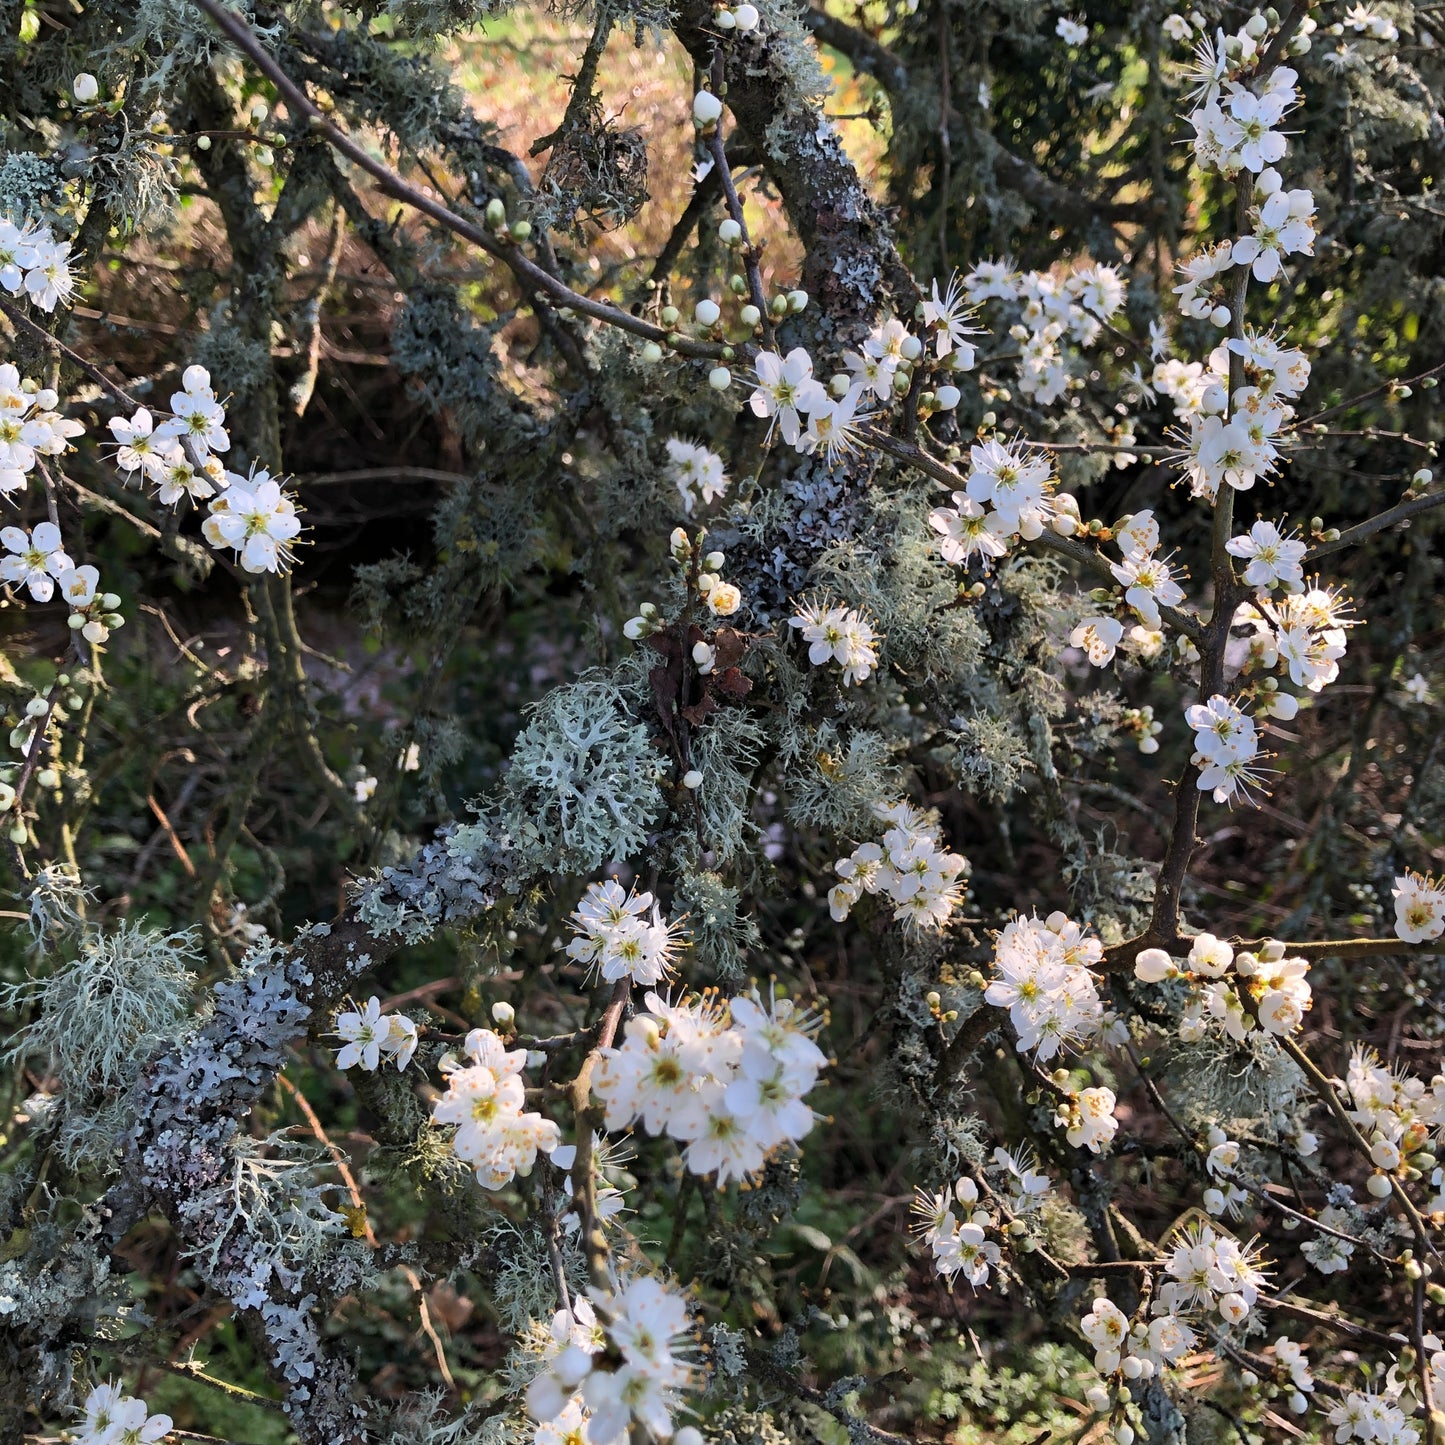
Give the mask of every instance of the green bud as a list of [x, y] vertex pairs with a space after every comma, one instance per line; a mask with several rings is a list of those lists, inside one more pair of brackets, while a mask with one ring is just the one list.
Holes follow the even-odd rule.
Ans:
[[505, 206], [501, 199], [493, 197], [486, 205], [484, 214], [487, 224], [494, 229], [499, 229], [505, 224], [506, 218]]
[[661, 324], [666, 328], [671, 328], [676, 326], [680, 318], [680, 313], [676, 307], [666, 305], [660, 313]]

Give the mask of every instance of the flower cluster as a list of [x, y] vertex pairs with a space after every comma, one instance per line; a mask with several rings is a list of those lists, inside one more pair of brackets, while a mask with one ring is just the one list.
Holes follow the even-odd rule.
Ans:
[[626, 1439], [634, 1421], [658, 1440], [673, 1438], [673, 1419], [693, 1372], [685, 1352], [692, 1338], [691, 1318], [683, 1295], [654, 1276], [639, 1274], [623, 1281], [613, 1293], [593, 1291], [596, 1311], [585, 1301], [577, 1301], [569, 1317], [552, 1325], [560, 1347], [527, 1389], [527, 1409], [542, 1425], [535, 1438], [542, 1445], [558, 1442], [609, 1445]]
[[[1151, 511], [1145, 510], [1132, 516], [1124, 526], [1116, 529], [1115, 538], [1123, 555], [1120, 562], [1110, 564], [1110, 569], [1117, 582], [1125, 588], [1124, 600], [1146, 630], [1157, 631], [1162, 627], [1161, 607], [1176, 607], [1185, 600], [1185, 594], [1167, 560], [1158, 554], [1159, 530]], [[1098, 624], [1110, 619], [1090, 619]]]
[[1205, 1188], [1202, 1198], [1205, 1209], [1212, 1216], [1238, 1217], [1249, 1196], [1247, 1191], [1233, 1177], [1240, 1160], [1241, 1147], [1237, 1141], [1230, 1139], [1226, 1131], [1213, 1124], [1209, 1129], [1206, 1138], [1208, 1149], [1205, 1160], [1206, 1174], [1217, 1182]]
[[[1299, 101], [1296, 72], [1285, 66], [1257, 67], [1258, 45], [1246, 27], [1238, 36], [1200, 43], [1195, 108], [1188, 118], [1195, 132], [1194, 157], [1201, 167], [1235, 179], [1249, 197], [1251, 230], [1187, 259], [1182, 266], [1183, 282], [1174, 288], [1183, 314], [1227, 328], [1236, 320], [1235, 267], [1247, 267], [1257, 281], [1267, 284], [1283, 275], [1285, 256], [1314, 252], [1314, 199], [1307, 190], [1287, 190], [1274, 166], [1287, 152], [1287, 139], [1278, 126]], [[1172, 373], [1155, 368], [1155, 382], [1171, 394], [1188, 427], [1183, 461], [1193, 494], [1212, 502], [1223, 484], [1243, 491], [1274, 470], [1279, 457], [1278, 440], [1294, 413], [1287, 401], [1298, 396], [1309, 375], [1298, 354], [1284, 351], [1273, 339], [1246, 329], [1212, 354], [1208, 371], [1176, 367]], [[1246, 385], [1229, 390], [1230, 354], [1244, 361]]]
[[1269, 627], [1254, 626], [1261, 636], [1259, 661], [1263, 667], [1274, 667], [1287, 674], [1293, 683], [1312, 693], [1319, 693], [1339, 676], [1339, 661], [1346, 653], [1346, 629], [1354, 625], [1343, 596], [1332, 589], [1315, 587], [1272, 601], [1261, 601], [1259, 608]]
[[628, 1021], [622, 1045], [604, 1050], [593, 1077], [593, 1090], [603, 1102], [608, 1129], [624, 1129], [639, 1121], [650, 1134], [665, 1134], [687, 1145], [682, 1155], [690, 1171], [701, 1176], [716, 1174], [719, 1187], [759, 1172], [771, 1151], [801, 1139], [812, 1129], [814, 1114], [804, 1101], [826, 1060], [812, 1039], [819, 1021], [786, 999], [775, 999], [770, 1010], [756, 993], [723, 1003], [707, 997], [676, 1005], [651, 992], [646, 997], [647, 1010]]
[[100, 591], [100, 574], [95, 566], [87, 564], [61, 573], [57, 580], [62, 599], [69, 608], [68, 627], [79, 632], [85, 640], [94, 644], [105, 643], [113, 629], [123, 625], [124, 619], [117, 610], [122, 602], [118, 594]]
[[1180, 1038], [1186, 1042], [1200, 1039], [1216, 1024], [1234, 1040], [1243, 1041], [1256, 1026], [1268, 1033], [1283, 1037], [1296, 1031], [1313, 1002], [1306, 959], [1287, 956], [1286, 944], [1269, 939], [1256, 951], [1239, 951], [1208, 932], [1195, 936], [1184, 969], [1179, 968], [1167, 952], [1156, 947], [1143, 950], [1135, 960], [1135, 978], [1152, 984], [1182, 977], [1192, 988], [1179, 1024]]
[[[994, 1220], [987, 1210], [979, 1207], [979, 1189], [973, 1178], [963, 1177], [956, 1181], [952, 1189], [933, 1194], [918, 1189], [913, 1207], [920, 1220], [917, 1232], [921, 1241], [931, 1252], [936, 1271], [951, 1287], [955, 1277], [961, 1274], [967, 1283], [976, 1289], [988, 1285], [991, 1270], [997, 1269], [1002, 1258], [999, 1244], [988, 1239], [987, 1232], [994, 1227]], [[961, 1221], [958, 1214], [965, 1211], [969, 1217]]]
[[0, 285], [12, 295], [24, 294], [34, 305], [46, 312], [53, 312], [58, 303], [70, 301], [76, 280], [70, 270], [70, 249], [68, 244], [57, 239], [49, 226], [28, 221], [20, 226], [0, 216]]
[[935, 822], [924, 813], [903, 802], [876, 808], [877, 816], [889, 825], [880, 842], [867, 842], [855, 848], [850, 856], [834, 864], [841, 881], [829, 891], [830, 912], [835, 921], [842, 922], [864, 894], [882, 894], [894, 904], [894, 918], [919, 928], [942, 929], [965, 894], [962, 879], [969, 869], [968, 859], [944, 848]]
[[236, 553], [241, 568], [250, 573], [289, 571], [292, 545], [301, 528], [295, 501], [265, 470], [257, 469], [247, 478], [226, 472], [228, 487], [210, 501], [210, 513], [201, 530], [210, 546], [219, 550], [230, 548]]
[[1052, 465], [1047, 456], [1020, 443], [987, 439], [970, 448], [970, 469], [965, 490], [952, 494], [953, 507], [936, 507], [929, 515], [930, 526], [941, 535], [940, 554], [953, 565], [965, 565], [976, 556], [986, 565], [1005, 554], [1014, 539], [1034, 540], [1050, 525], [1067, 535], [1075, 529], [1076, 505], [1059, 505], [1065, 499], [1053, 496], [1054, 479]]
[[1196, 1219], [1186, 1229], [1165, 1262], [1166, 1279], [1158, 1286], [1152, 1308], [1156, 1314], [1179, 1315], [1214, 1311], [1224, 1323], [1237, 1324], [1253, 1309], [1266, 1282], [1258, 1251]]
[[1408, 871], [1395, 878], [1392, 892], [1395, 902], [1395, 933], [1402, 941], [1414, 943], [1436, 940], [1445, 930], [1445, 883], [1439, 882], [1431, 875]]
[[665, 920], [651, 893], [626, 892], [616, 880], [590, 884], [570, 920], [576, 936], [567, 947], [568, 956], [590, 968], [596, 968], [604, 981], [613, 982], [624, 977], [637, 984], [652, 985], [663, 981], [670, 973], [677, 946], [678, 926]]
[[1352, 1439], [1376, 1445], [1416, 1445], [1421, 1432], [1398, 1403], [1399, 1387], [1388, 1387], [1383, 1391], [1351, 1391], [1330, 1410], [1328, 1421], [1334, 1428], [1335, 1445], [1343, 1445]]
[[1121, 730], [1133, 737], [1141, 754], [1152, 755], [1159, 751], [1158, 735], [1163, 731], [1163, 724], [1155, 718], [1153, 706], [1145, 703], [1142, 707], [1126, 709], [1121, 720]]
[[708, 505], [726, 493], [729, 483], [722, 458], [702, 445], [679, 438], [671, 438], [665, 443], [668, 459], [666, 474], [678, 490], [685, 514], [691, 516], [697, 504]]
[[344, 1071], [357, 1066], [370, 1073], [378, 1068], [383, 1057], [394, 1063], [398, 1071], [404, 1070], [416, 1051], [419, 1039], [417, 1026], [411, 1019], [400, 1013], [382, 1015], [379, 999], [373, 995], [359, 1010], [346, 1010], [337, 1015], [335, 1033], [344, 1043], [337, 1053], [336, 1066]]
[[1022, 914], [1011, 921], [997, 938], [994, 961], [995, 974], [984, 992], [985, 1003], [1008, 1010], [1019, 1051], [1035, 1050], [1040, 1062], [1051, 1058], [1066, 1046], [1098, 1038], [1107, 1024], [1093, 969], [1103, 958], [1103, 944], [1059, 911], [1044, 920]]
[[458, 1157], [475, 1168], [478, 1182], [489, 1191], [503, 1188], [515, 1175], [529, 1175], [539, 1152], [550, 1154], [562, 1140], [558, 1126], [539, 1113], [524, 1111], [525, 1087], [520, 1075], [528, 1060], [526, 1050], [507, 1051], [501, 1038], [491, 1030], [474, 1029], [467, 1035], [464, 1048], [474, 1063], [465, 1066], [452, 1060], [443, 1060], [442, 1071], [448, 1074], [448, 1091], [433, 1107], [432, 1118], [435, 1123], [457, 1126], [452, 1146]]
[[[670, 557], [683, 573], [688, 585], [713, 617], [730, 617], [742, 606], [742, 594], [739, 588], [720, 577], [726, 556], [720, 551], [703, 551], [707, 531], [700, 530], [695, 540], [690, 538], [684, 528], [678, 526], [670, 535]], [[624, 624], [623, 633], [630, 640], [641, 640], [662, 630], [667, 624], [656, 605], [646, 601], [639, 608], [639, 613]]]
[[160, 418], [142, 406], [131, 417], [112, 417], [107, 424], [116, 444], [115, 465], [126, 479], [136, 476], [154, 486], [159, 502], [174, 507], [186, 497], [196, 503], [209, 500], [209, 512], [201, 531], [212, 548], [235, 551], [241, 568], [249, 573], [284, 572], [289, 568], [293, 543], [301, 529], [296, 502], [266, 470], [253, 468], [248, 477], [226, 470], [218, 454], [230, 448], [225, 408], [213, 391], [209, 371], [194, 364], [183, 371], [181, 389], [171, 395], [171, 414]]
[[1252, 789], [1260, 785], [1264, 773], [1257, 763], [1260, 757], [1260, 744], [1256, 723], [1243, 707], [1221, 694], [1215, 694], [1205, 703], [1191, 705], [1185, 712], [1186, 721], [1196, 734], [1192, 761], [1199, 770], [1196, 785], [1199, 790], [1212, 792], [1215, 802], [1232, 802], [1238, 796], [1250, 801]]
[[1068, 1092], [1056, 1109], [1054, 1117], [1055, 1126], [1064, 1130], [1067, 1141], [1073, 1147], [1083, 1147], [1096, 1154], [1111, 1144], [1118, 1130], [1118, 1122], [1114, 1114], [1116, 1096], [1108, 1087], [1099, 1086]]
[[964, 276], [964, 294], [977, 307], [995, 299], [1019, 319], [1010, 326], [1010, 336], [1020, 345], [1019, 390], [1040, 406], [1051, 405], [1082, 380], [1074, 376], [1076, 354], [1067, 344], [1080, 348], [1092, 346], [1125, 303], [1125, 285], [1120, 273], [1113, 267], [1093, 263], [1077, 264], [1071, 269], [1016, 273], [1007, 260], [983, 262]]
[[1216, 1315], [1222, 1324], [1233, 1325], [1245, 1319], [1257, 1303], [1266, 1280], [1257, 1251], [1197, 1220], [1188, 1226], [1165, 1261], [1164, 1278], [1155, 1293], [1148, 1312], [1133, 1321], [1106, 1296], [1096, 1297], [1079, 1327], [1095, 1351], [1094, 1365], [1103, 1375], [1121, 1375], [1125, 1381], [1149, 1380], [1195, 1348], [1199, 1340], [1197, 1329], [1208, 1315]]
[[65, 418], [58, 411], [59, 393], [28, 378], [23, 380], [13, 363], [0, 364], [0, 495], [8, 496], [24, 490], [41, 457], [58, 457], [66, 452], [72, 439], [82, 434], [84, 429], [79, 423]]
[[162, 498], [169, 506], [186, 494], [202, 499], [227, 486], [224, 472], [213, 455], [230, 449], [225, 409], [212, 389], [209, 371], [198, 365], [191, 365], [182, 373], [182, 389], [171, 395], [172, 413], [158, 422], [149, 409], [141, 407], [129, 418], [116, 416], [107, 423], [117, 445], [116, 466], [127, 477], [137, 472], [161, 489]]
[[857, 448], [859, 426], [870, 418], [868, 413], [858, 411], [866, 389], [861, 382], [849, 387], [841, 397], [833, 397], [813, 375], [813, 362], [807, 351], [798, 346], [785, 357], [771, 351], [759, 351], [754, 362], [757, 384], [748, 402], [755, 416], [769, 420], [769, 438], [776, 429], [787, 443], [803, 454], [821, 453], [830, 464]]
[[1307, 1395], [1313, 1392], [1315, 1382], [1305, 1350], [1297, 1343], [1281, 1335], [1274, 1343], [1276, 1375], [1280, 1382], [1289, 1392], [1288, 1405], [1294, 1413], [1303, 1413], [1308, 1407]]
[[170, 1433], [173, 1423], [170, 1416], [163, 1414], [150, 1415], [144, 1400], [123, 1394], [119, 1384], [108, 1381], [92, 1389], [85, 1399], [80, 1427], [75, 1436], [76, 1445], [155, 1445]]
[[1403, 1180], [1418, 1178], [1425, 1168], [1435, 1168], [1433, 1144], [1445, 1143], [1445, 1073], [1435, 1075], [1429, 1085], [1401, 1069], [1388, 1068], [1374, 1051], [1358, 1045], [1352, 1052], [1345, 1082], [1352, 1106], [1349, 1113], [1370, 1146], [1370, 1159], [1376, 1171], [1366, 1183], [1371, 1195], [1382, 1199], [1391, 1193], [1391, 1177]]
[[820, 603], [802, 604], [798, 612], [789, 619], [789, 628], [801, 630], [802, 641], [809, 643], [809, 659], [814, 666], [823, 666], [834, 660], [842, 666], [842, 681], [844, 686], [865, 681], [877, 666], [878, 660], [875, 645], [878, 639], [871, 623], [857, 610], [838, 605], [830, 606]]

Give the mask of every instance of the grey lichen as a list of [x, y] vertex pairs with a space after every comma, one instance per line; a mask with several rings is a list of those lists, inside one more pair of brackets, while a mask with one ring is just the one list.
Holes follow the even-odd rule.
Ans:
[[644, 725], [630, 713], [621, 690], [609, 676], [597, 672], [579, 682], [553, 690], [533, 711], [531, 720], [517, 741], [499, 801], [499, 819], [518, 854], [536, 868], [588, 874], [608, 861], [626, 859], [643, 848], [649, 827], [662, 812], [661, 757]]
[[166, 934], [124, 921], [114, 932], [88, 937], [75, 959], [46, 976], [0, 990], [0, 1005], [11, 1009], [24, 1003], [38, 1012], [7, 1050], [6, 1059], [25, 1057], [42, 1062], [57, 1094], [52, 1111], [58, 1147], [70, 1164], [105, 1165], [111, 1163], [127, 1120], [126, 1098], [148, 1058], [162, 1045], [173, 1043], [194, 1025], [192, 1002], [200, 953], [195, 931]]

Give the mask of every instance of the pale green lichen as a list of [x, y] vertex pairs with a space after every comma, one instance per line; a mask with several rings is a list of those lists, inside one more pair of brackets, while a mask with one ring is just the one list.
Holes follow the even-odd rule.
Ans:
[[56, 1128], [58, 1146], [72, 1163], [105, 1164], [113, 1156], [121, 1130], [127, 1125], [126, 1096], [152, 1053], [162, 1045], [175, 1043], [193, 1024], [194, 972], [201, 957], [195, 932], [164, 934], [127, 921], [110, 933], [89, 936], [75, 959], [52, 973], [0, 990], [2, 1006], [34, 1008], [37, 1015], [8, 1048], [6, 1058], [26, 1057], [38, 1061], [55, 1083], [55, 1100], [49, 1116]]

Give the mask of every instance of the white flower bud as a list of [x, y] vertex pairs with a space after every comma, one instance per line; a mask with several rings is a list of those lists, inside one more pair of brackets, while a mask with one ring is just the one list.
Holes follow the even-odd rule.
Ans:
[[499, 1000], [491, 1006], [490, 1014], [493, 1021], [501, 1027], [510, 1029], [515, 1021], [515, 1009], [509, 1002]]
[[1091, 1408], [1098, 1413], [1102, 1413], [1108, 1410], [1110, 1402], [1109, 1391], [1103, 1385], [1095, 1385], [1086, 1392], [1086, 1399]]
[[923, 349], [921, 340], [915, 335], [910, 334], [902, 340], [899, 346], [900, 355], [906, 360], [911, 361], [916, 360], [921, 354]]
[[1373, 1198], [1384, 1199], [1390, 1195], [1392, 1187], [1388, 1176], [1381, 1174], [1372, 1174], [1365, 1184], [1368, 1192]]
[[695, 790], [701, 787], [703, 780], [703, 774], [699, 770], [693, 769], [685, 773], [682, 780], [684, 787], [690, 790]]
[[74, 77], [72, 88], [76, 99], [83, 104], [88, 104], [96, 99], [99, 89], [96, 77], [90, 73], [82, 72]]
[[760, 21], [760, 14], [756, 7], [750, 3], [744, 3], [735, 7], [733, 12], [737, 29], [743, 33], [748, 33], [757, 29]]
[[795, 314], [800, 313], [805, 310], [809, 302], [809, 297], [807, 291], [796, 289], [787, 293], [787, 303], [789, 311]]
[[730, 371], [725, 366], [717, 366], [709, 372], [709, 385], [715, 390], [724, 391], [729, 388], [731, 381]]
[[1229, 307], [1221, 304], [1213, 308], [1210, 313], [1209, 319], [1215, 326], [1222, 329], [1230, 325], [1232, 314]]
[[1244, 29], [1251, 38], [1259, 39], [1266, 33], [1269, 27], [1266, 18], [1261, 14], [1255, 14], [1246, 22]]
[[710, 299], [705, 299], [697, 303], [694, 312], [694, 318], [701, 325], [711, 327], [720, 319], [721, 313], [720, 308], [717, 303]]
[[951, 385], [944, 385], [939, 387], [936, 393], [936, 401], [939, 408], [944, 411], [951, 411], [958, 405], [961, 398], [961, 392], [958, 388]]
[[725, 564], [725, 553], [715, 550], [707, 553], [703, 559], [702, 565], [705, 570], [713, 572], [719, 572]]
[[695, 121], [701, 126], [707, 126], [717, 121], [721, 115], [723, 107], [721, 101], [710, 92], [704, 90], [696, 93], [693, 103], [693, 113]]
[[740, 309], [739, 318], [743, 325], [751, 328], [757, 326], [761, 320], [761, 312], [758, 307], [752, 304], [747, 304]]
[[740, 241], [742, 236], [742, 228], [738, 221], [732, 218], [727, 218], [720, 223], [718, 230], [719, 237], [726, 245], [732, 245]]
[[1170, 977], [1176, 972], [1173, 960], [1165, 950], [1157, 948], [1147, 948], [1137, 956], [1134, 969], [1136, 978], [1143, 982], [1152, 983], [1159, 983]]

